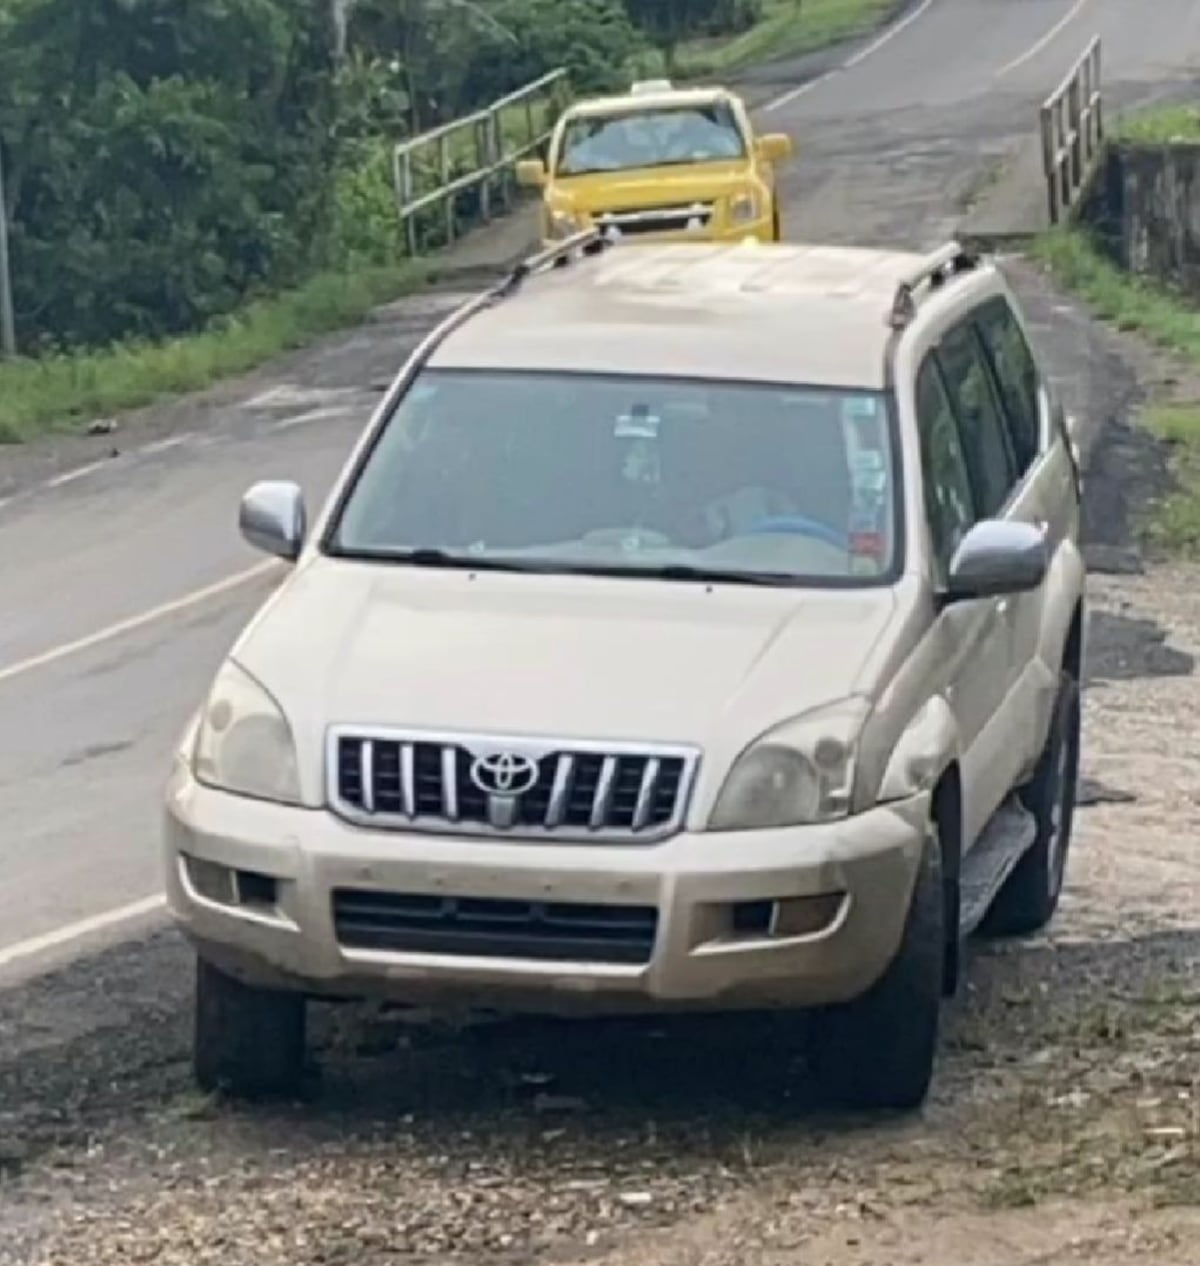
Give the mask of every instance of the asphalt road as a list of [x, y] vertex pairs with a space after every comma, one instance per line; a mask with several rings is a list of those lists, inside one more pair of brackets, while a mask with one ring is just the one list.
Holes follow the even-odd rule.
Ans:
[[[246, 380], [165, 408], [107, 438], [89, 441], [91, 465], [38, 480], [54, 467], [52, 449], [0, 459], [0, 627], [0, 981], [32, 972], [105, 939], [127, 936], [159, 916], [158, 793], [174, 739], [231, 639], [274, 581], [270, 570], [239, 541], [235, 527], [236, 502], [249, 481], [270, 475], [298, 478], [315, 501], [323, 495], [386, 379], [454, 294], [432, 294], [404, 302], [376, 323], [276, 364]], [[1117, 101], [1153, 96], [1184, 75], [1200, 46], [1200, 2], [1154, 0], [1152, 22], [1144, 0], [930, 0], [909, 8], [894, 26], [856, 48], [791, 69], [765, 106], [764, 122], [795, 135], [802, 155], [786, 177], [789, 235], [830, 240], [930, 244], [945, 236], [990, 162], [1032, 125], [1034, 108], [1096, 31], [1105, 39], [1105, 79]], [[1077, 408], [1112, 409], [1106, 386], [1092, 372], [1104, 355], [1098, 336], [1076, 313], [1034, 295], [1052, 366]]]

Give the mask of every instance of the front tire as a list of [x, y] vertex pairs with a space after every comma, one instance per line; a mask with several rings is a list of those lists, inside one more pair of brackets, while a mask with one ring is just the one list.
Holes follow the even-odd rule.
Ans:
[[1063, 673], [1047, 740], [1033, 778], [1020, 797], [1037, 822], [1036, 838], [1000, 891], [982, 926], [985, 934], [995, 936], [1025, 935], [1041, 929], [1052, 919], [1060, 900], [1072, 830], [1077, 790], [1081, 724], [1080, 688], [1071, 675]]
[[298, 1089], [304, 1072], [306, 1003], [301, 994], [253, 988], [221, 972], [202, 958], [197, 959], [193, 1059], [195, 1079], [202, 1090], [249, 1098], [288, 1095]]
[[932, 831], [920, 865], [899, 950], [882, 977], [866, 993], [848, 1003], [824, 1009], [812, 1017], [810, 1056], [811, 1068], [823, 1090], [840, 1105], [855, 1109], [911, 1110], [921, 1106], [928, 1094], [936, 1059], [945, 964], [945, 903], [940, 842]]

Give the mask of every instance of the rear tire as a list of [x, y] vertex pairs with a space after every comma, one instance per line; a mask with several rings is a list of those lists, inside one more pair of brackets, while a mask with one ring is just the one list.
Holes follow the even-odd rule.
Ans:
[[253, 988], [221, 972], [202, 958], [197, 959], [193, 1060], [195, 1080], [204, 1091], [221, 1091], [237, 1097], [254, 1098], [288, 1095], [299, 1087], [304, 1072], [306, 1003], [302, 994]]
[[899, 950], [882, 977], [864, 994], [851, 1002], [819, 1011], [813, 1016], [809, 1051], [812, 1070], [825, 1093], [842, 1106], [857, 1109], [911, 1110], [920, 1106], [928, 1095], [936, 1059], [945, 966], [944, 895], [940, 844], [932, 831], [919, 869]]
[[1025, 935], [1041, 929], [1052, 919], [1060, 900], [1072, 830], [1077, 788], [1081, 722], [1080, 690], [1072, 676], [1063, 672], [1047, 739], [1032, 781], [1021, 792], [1021, 800], [1037, 821], [1036, 839], [1002, 887], [984, 921], [982, 931], [991, 936]]

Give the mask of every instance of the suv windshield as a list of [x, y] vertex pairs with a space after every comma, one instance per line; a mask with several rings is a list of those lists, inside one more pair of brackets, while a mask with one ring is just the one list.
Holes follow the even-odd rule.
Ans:
[[413, 383], [365, 460], [325, 540], [331, 554], [420, 564], [777, 583], [860, 585], [892, 578], [897, 559], [896, 467], [890, 411], [884, 394], [720, 381], [554, 373], [426, 370]]
[[710, 105], [646, 109], [604, 116], [581, 116], [567, 121], [559, 150], [557, 175], [566, 176], [659, 166], [732, 160], [744, 157], [747, 146], [732, 108], [726, 102], [715, 102]]

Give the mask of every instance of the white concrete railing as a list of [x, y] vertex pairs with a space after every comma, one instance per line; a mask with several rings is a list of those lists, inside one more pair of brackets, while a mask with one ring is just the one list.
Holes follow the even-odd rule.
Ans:
[[1074, 211], [1080, 194], [1088, 183], [1102, 152], [1104, 136], [1101, 84], [1101, 45], [1099, 36], [1095, 36], [1058, 87], [1043, 103], [1040, 114], [1043, 161], [1047, 190], [1050, 224], [1059, 224]]

